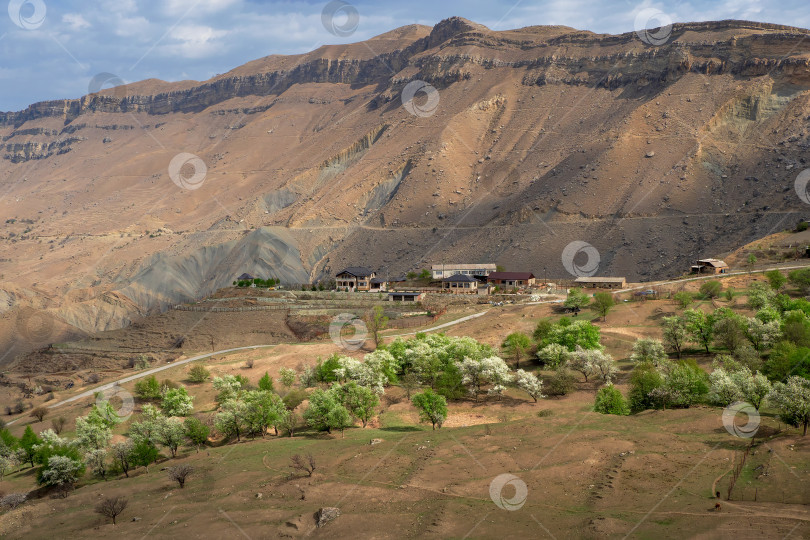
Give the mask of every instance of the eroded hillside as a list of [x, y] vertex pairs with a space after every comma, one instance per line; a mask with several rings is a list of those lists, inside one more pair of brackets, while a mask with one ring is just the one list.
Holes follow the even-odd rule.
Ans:
[[[601, 254], [600, 274], [622, 274], [633, 280], [680, 274], [696, 256], [718, 255], [791, 224], [807, 210], [792, 188], [808, 157], [810, 50], [808, 30], [736, 21], [676, 25], [665, 45], [649, 46], [632, 33], [605, 36], [563, 27], [531, 27], [499, 33], [455, 17], [433, 27], [407, 26], [363, 43], [323, 47], [305, 55], [262, 58], [206, 82], [145, 81], [71, 100], [36, 103], [24, 111], [1, 114], [0, 218], [5, 223], [0, 244], [1, 333], [10, 354], [76, 333], [122, 327], [147, 311], [207, 295], [243, 272], [275, 276], [292, 283], [314, 281], [350, 264], [363, 264], [393, 275], [441, 261], [493, 260], [513, 269], [563, 277], [562, 250], [571, 240], [589, 241]], [[169, 164], [180, 152], [198, 155], [208, 170], [202, 184], [183, 190], [170, 179]], [[439, 102], [430, 111], [417, 96], [417, 115], [402, 106], [401, 91], [413, 80], [435, 86]]]

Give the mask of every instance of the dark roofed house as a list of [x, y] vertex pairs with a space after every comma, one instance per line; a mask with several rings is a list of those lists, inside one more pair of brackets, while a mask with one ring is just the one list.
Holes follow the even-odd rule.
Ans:
[[251, 281], [256, 279], [255, 277], [247, 273], [244, 273], [236, 278], [239, 281]]
[[460, 274], [455, 274], [442, 280], [442, 290], [457, 294], [476, 294], [479, 282], [476, 278], [470, 275]]
[[530, 272], [496, 272], [498, 271], [490, 273], [487, 277], [487, 282], [493, 285], [512, 287], [519, 287], [534, 286], [536, 277]]
[[336, 287], [339, 289], [344, 289], [348, 291], [367, 291], [371, 290], [371, 280], [376, 277], [376, 273], [368, 268], [364, 267], [349, 267], [336, 274]]

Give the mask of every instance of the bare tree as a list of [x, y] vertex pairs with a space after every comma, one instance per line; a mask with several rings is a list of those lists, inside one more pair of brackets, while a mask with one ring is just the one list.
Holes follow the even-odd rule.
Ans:
[[107, 497], [100, 501], [95, 508], [95, 512], [112, 519], [113, 524], [116, 525], [116, 517], [122, 513], [126, 508], [128, 504], [128, 501], [125, 497], [119, 496]]
[[375, 345], [375, 349], [379, 347], [381, 339], [380, 333], [387, 328], [389, 318], [384, 315], [384, 309], [380, 306], [375, 306], [372, 310], [367, 313], [365, 319], [366, 326], [372, 336]]
[[48, 413], [48, 409], [43, 406], [38, 406], [30, 411], [29, 416], [38, 420], [36, 421], [42, 422], [44, 418]]
[[52, 419], [51, 422], [52, 427], [56, 434], [61, 434], [67, 422], [66, 418], [62, 416]]
[[167, 470], [168, 475], [171, 480], [177, 481], [181, 489], [184, 488], [185, 481], [189, 475], [193, 473], [195, 469], [189, 465], [183, 464], [178, 466], [169, 467]]
[[311, 454], [307, 454], [306, 458], [298, 454], [296, 454], [291, 457], [291, 467], [296, 470], [307, 474], [310, 478], [316, 468], [316, 464], [314, 456]]

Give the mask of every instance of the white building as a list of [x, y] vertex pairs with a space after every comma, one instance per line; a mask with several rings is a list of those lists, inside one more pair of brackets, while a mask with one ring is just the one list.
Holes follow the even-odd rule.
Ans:
[[487, 276], [491, 273], [496, 271], [496, 263], [482, 263], [480, 264], [440, 264], [432, 265], [432, 277], [437, 280], [447, 278], [456, 275], [483, 276]]

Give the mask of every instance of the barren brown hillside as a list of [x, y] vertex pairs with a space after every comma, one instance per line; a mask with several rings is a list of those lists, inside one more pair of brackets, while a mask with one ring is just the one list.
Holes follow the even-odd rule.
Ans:
[[[633, 281], [682, 273], [691, 258], [721, 254], [794, 223], [808, 209], [794, 191], [794, 179], [808, 157], [810, 46], [807, 30], [739, 21], [674, 25], [670, 41], [658, 47], [645, 44], [635, 34], [603, 35], [561, 27], [531, 27], [499, 33], [457, 17], [433, 27], [407, 26], [362, 43], [323, 47], [306, 55], [262, 58], [206, 82], [145, 81], [72, 100], [36, 103], [24, 111], [0, 114], [0, 218], [4, 224], [0, 246], [0, 332], [6, 343], [47, 344], [69, 332], [79, 333], [123, 327], [145, 312], [210, 294], [244, 271], [297, 284], [323, 278], [350, 264], [363, 264], [392, 275], [442, 261], [493, 260], [512, 269], [563, 277], [562, 250], [572, 240], [588, 241], [601, 252], [600, 274], [623, 274]], [[208, 170], [202, 185], [183, 190], [170, 179], [169, 163], [180, 152], [198, 155]], [[411, 81], [423, 81], [438, 89], [436, 109], [416, 116], [402, 106], [401, 91]]]

